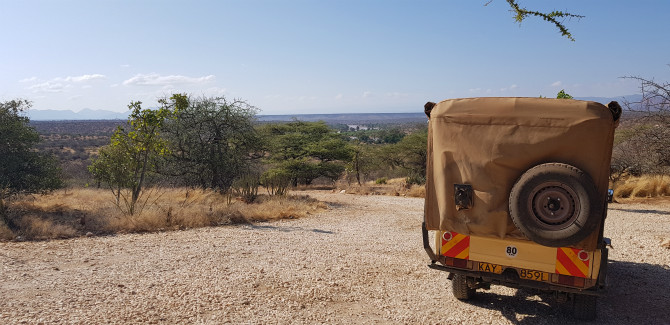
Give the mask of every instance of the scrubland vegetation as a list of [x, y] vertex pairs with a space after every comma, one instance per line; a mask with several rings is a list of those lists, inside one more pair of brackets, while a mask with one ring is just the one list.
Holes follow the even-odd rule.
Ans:
[[148, 202], [140, 213], [130, 215], [117, 208], [115, 201], [106, 189], [78, 188], [73, 190], [58, 190], [46, 195], [24, 196], [12, 203], [12, 208], [8, 213], [7, 219], [16, 227], [12, 231], [4, 224], [0, 224], [0, 239], [9, 240], [19, 237], [25, 240], [63, 238], [87, 235], [101, 235], [132, 232], [150, 232], [262, 221], [298, 218], [319, 212], [327, 208], [325, 204], [309, 197], [298, 195], [276, 196], [261, 195], [251, 204], [244, 203], [235, 197], [210, 190], [182, 188], [149, 189], [147, 195]]
[[[4, 157], [6, 163], [0, 181], [0, 238], [39, 239], [131, 232], [157, 231], [286, 218], [297, 218], [327, 208], [324, 204], [289, 192], [296, 188], [317, 185], [335, 190], [336, 183], [357, 184], [361, 193], [370, 192], [365, 182], [381, 177], [400, 178], [405, 184], [387, 194], [417, 195], [412, 187], [422, 183], [425, 169], [425, 123], [367, 127], [366, 142], [349, 133], [341, 132], [323, 122], [259, 123], [255, 121], [256, 108], [242, 101], [228, 101], [224, 98], [193, 98], [178, 94], [160, 100], [160, 108], [145, 109], [140, 102], [131, 102], [129, 121], [74, 121], [30, 123], [21, 113], [30, 107], [30, 102], [22, 100], [3, 103], [3, 116], [14, 123], [1, 134], [15, 144]], [[34, 168], [24, 170], [22, 161], [6, 159], [20, 152], [30, 161], [42, 161]], [[30, 137], [11, 137], [24, 132]]]
[[[0, 238], [42, 239], [125, 232], [137, 232], [178, 229], [283, 218], [295, 218], [324, 209], [325, 205], [305, 197], [289, 195], [293, 189], [318, 186], [349, 194], [425, 197], [426, 145], [427, 130], [425, 122], [396, 124], [360, 123], [354, 125], [296, 121], [279, 123], [257, 123], [255, 117], [258, 109], [242, 101], [228, 101], [224, 98], [195, 98], [176, 94], [160, 100], [160, 108], [144, 109], [139, 101], [130, 104], [131, 113], [128, 121], [42, 122], [31, 124], [21, 113], [31, 106], [29, 101], [19, 100], [1, 103], [2, 122], [0, 134], [7, 145], [2, 147], [0, 185]], [[670, 164], [670, 86], [639, 79], [643, 86], [643, 101], [623, 104], [627, 107], [615, 136], [610, 181], [615, 199], [670, 196]]]

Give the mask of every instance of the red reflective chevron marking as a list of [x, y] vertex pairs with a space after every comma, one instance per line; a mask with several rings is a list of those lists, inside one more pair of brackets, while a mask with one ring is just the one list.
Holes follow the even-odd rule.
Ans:
[[[441, 251], [442, 255], [462, 259], [469, 259], [469, 249], [470, 237], [465, 235], [454, 232], [450, 232], [448, 236], [442, 236], [442, 246]], [[446, 240], [445, 238], [449, 239], [451, 240]]]
[[557, 248], [557, 252], [556, 273], [560, 274], [569, 275], [585, 278], [588, 271], [589, 260], [584, 261], [580, 260], [578, 256], [581, 251], [578, 249], [562, 247], [563, 248]]

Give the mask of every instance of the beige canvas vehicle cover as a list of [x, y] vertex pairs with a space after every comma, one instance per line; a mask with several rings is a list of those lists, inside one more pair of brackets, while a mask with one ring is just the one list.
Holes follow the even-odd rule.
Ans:
[[[565, 99], [529, 98], [468, 98], [445, 100], [434, 106], [429, 117], [428, 152], [425, 216], [426, 228], [432, 230], [453, 231], [464, 234], [503, 238], [525, 239], [524, 235], [516, 228], [509, 215], [508, 201], [511, 189], [517, 179], [528, 169], [539, 164], [553, 162], [566, 163], [579, 168], [591, 176], [603, 201], [596, 204], [605, 204], [614, 132], [616, 125], [608, 108], [600, 103]], [[454, 200], [454, 184], [471, 184], [474, 191], [474, 205], [469, 209], [457, 211]], [[596, 249], [598, 230], [576, 246], [585, 249]]]

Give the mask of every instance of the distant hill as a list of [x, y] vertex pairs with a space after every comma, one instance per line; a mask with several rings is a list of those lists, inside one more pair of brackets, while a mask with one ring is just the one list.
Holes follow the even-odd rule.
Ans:
[[32, 120], [39, 121], [77, 120], [112, 120], [119, 119], [126, 120], [130, 111], [121, 113], [117, 112], [102, 110], [84, 109], [78, 112], [75, 112], [71, 110], [36, 110], [32, 109], [27, 112], [28, 117]]
[[[347, 113], [325, 114], [297, 114], [275, 115], [258, 115], [257, 117], [260, 122], [285, 121], [290, 121], [296, 119], [303, 121], [324, 121], [331, 124], [339, 123], [344, 124], [393, 123], [420, 122], [425, 121], [426, 117], [423, 112], [416, 112], [414, 113]], [[31, 109], [26, 113], [31, 120], [38, 121], [83, 120], [126, 120], [130, 112], [117, 112], [102, 110], [84, 109], [78, 112], [70, 110], [37, 110]], [[616, 101], [623, 103], [624, 99], [630, 102], [638, 102], [641, 98], [641, 94], [615, 97], [577, 97], [574, 99], [595, 101], [606, 105], [611, 101]]]
[[642, 99], [642, 94], [636, 94], [632, 95], [613, 97], [575, 97], [575, 99], [581, 100], [594, 101], [606, 105], [612, 101], [616, 101], [622, 104], [626, 101], [631, 103], [638, 102]]
[[381, 123], [398, 123], [421, 122], [428, 120], [426, 116], [422, 111], [417, 113], [352, 113], [330, 114], [305, 114], [283, 115], [258, 115], [257, 118], [259, 122], [279, 122], [292, 121], [294, 119], [307, 122], [322, 121], [332, 124], [358, 124]]
[[[302, 121], [324, 121], [328, 123], [340, 123], [345, 124], [352, 123], [356, 124], [367, 123], [395, 123], [416, 122], [425, 121], [426, 117], [424, 113], [361, 113], [339, 114], [299, 114], [277, 115], [258, 115], [257, 118], [259, 122], [273, 122], [290, 121], [294, 119]], [[128, 112], [123, 113], [101, 110], [84, 109], [84, 110], [77, 112], [69, 110], [29, 110], [27, 115], [33, 121], [58, 121], [91, 120], [126, 120], [128, 117]]]

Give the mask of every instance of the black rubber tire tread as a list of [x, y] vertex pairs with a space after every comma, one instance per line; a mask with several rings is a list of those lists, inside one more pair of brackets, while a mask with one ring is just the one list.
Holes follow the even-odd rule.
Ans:
[[475, 294], [476, 290], [469, 287], [467, 283], [467, 276], [459, 274], [454, 274], [452, 281], [452, 290], [454, 297], [460, 300], [468, 300], [472, 298]]
[[581, 320], [590, 321], [595, 319], [597, 315], [597, 296], [580, 294], [575, 294], [573, 298], [573, 314], [575, 318]]
[[[576, 167], [562, 163], [546, 163], [528, 169], [517, 181], [510, 192], [509, 203], [510, 216], [515, 225], [531, 240], [541, 245], [553, 247], [563, 247], [575, 245], [590, 235], [599, 225], [603, 214], [604, 204], [598, 194], [594, 183], [588, 175]], [[572, 189], [577, 197], [576, 204], [579, 210], [576, 217], [565, 225], [563, 229], [550, 229], [537, 222], [537, 218], [534, 213], [529, 207], [529, 200], [532, 200], [531, 193], [535, 188], [546, 182], [558, 182]]]

